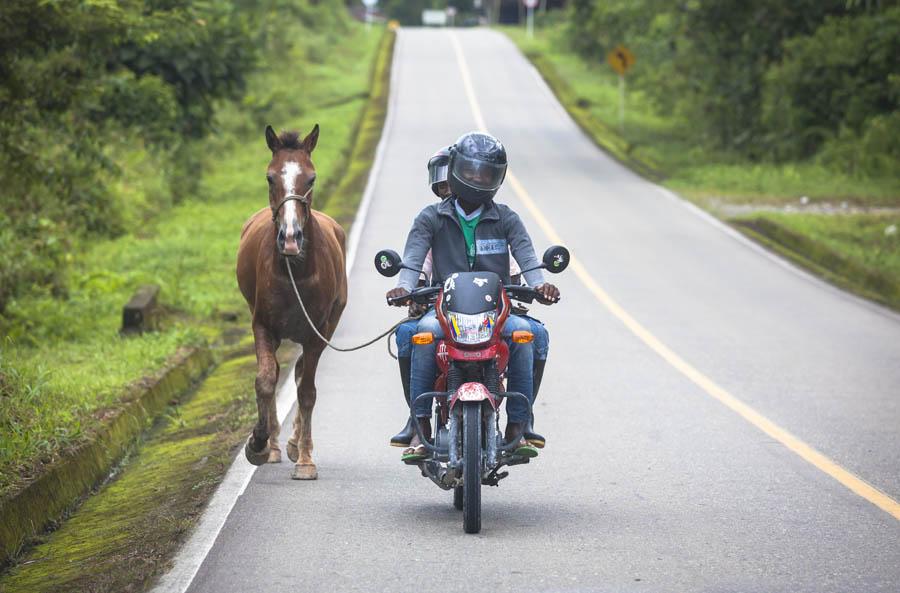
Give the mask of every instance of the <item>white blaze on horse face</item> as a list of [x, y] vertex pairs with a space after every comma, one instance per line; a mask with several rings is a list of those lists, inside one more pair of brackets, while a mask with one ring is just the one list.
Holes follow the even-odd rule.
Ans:
[[[295, 193], [295, 186], [297, 178], [302, 172], [299, 164], [294, 161], [288, 161], [283, 165], [282, 172], [282, 179], [286, 197]], [[296, 201], [291, 201], [285, 204], [284, 211], [284, 222], [286, 226], [286, 244], [295, 241], [294, 232], [295, 223], [298, 227], [296, 213]]]

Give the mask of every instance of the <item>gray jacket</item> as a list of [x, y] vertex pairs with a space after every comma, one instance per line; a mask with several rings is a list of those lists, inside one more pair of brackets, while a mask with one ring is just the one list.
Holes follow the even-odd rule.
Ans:
[[[439, 203], [430, 205], [418, 214], [408, 235], [403, 256], [404, 263], [412, 268], [421, 269], [428, 251], [432, 249], [433, 279], [441, 282], [452, 273], [466, 271], [491, 271], [497, 273], [505, 283], [509, 283], [509, 251], [523, 270], [539, 265], [531, 239], [518, 215], [507, 206], [492, 201], [485, 205], [475, 230], [476, 253], [474, 265], [470, 268], [466, 251], [465, 239], [457, 215], [453, 198], [448, 198]], [[411, 290], [415, 287], [419, 276], [418, 272], [402, 269], [397, 286]], [[526, 284], [536, 286], [545, 281], [541, 269], [524, 273]]]

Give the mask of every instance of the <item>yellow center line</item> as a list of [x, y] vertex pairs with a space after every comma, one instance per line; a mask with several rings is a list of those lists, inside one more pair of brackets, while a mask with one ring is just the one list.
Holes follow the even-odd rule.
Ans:
[[[572, 255], [569, 266], [584, 285], [611, 314], [622, 322], [633, 334], [674, 368], [709, 395], [730, 409], [748, 422], [851, 491], [900, 521], [900, 503], [778, 425], [727, 391], [678, 355], [641, 324], [604, 291], [578, 259]], [[514, 192], [522, 202], [550, 241], [555, 244], [565, 243], [550, 222], [543, 214], [520, 181], [510, 169], [507, 174], [507, 178]], [[487, 127], [475, 94], [468, 67], [460, 44], [455, 33], [449, 32], [458, 62], [465, 91], [478, 128], [485, 132]]]

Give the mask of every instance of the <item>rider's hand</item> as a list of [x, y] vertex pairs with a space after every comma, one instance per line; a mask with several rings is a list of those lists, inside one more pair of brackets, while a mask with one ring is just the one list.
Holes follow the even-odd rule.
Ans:
[[[407, 289], [400, 287], [391, 290], [386, 293], [386, 299], [388, 299], [388, 304], [394, 306], [401, 306], [406, 305], [409, 301], [409, 299], [404, 299], [400, 297], [408, 297], [410, 293]], [[400, 299], [395, 301], [391, 301], [390, 299]]]
[[560, 292], [557, 287], [549, 283], [544, 283], [535, 287], [535, 289], [538, 293], [537, 300], [543, 304], [550, 305], [558, 302], [560, 296]]

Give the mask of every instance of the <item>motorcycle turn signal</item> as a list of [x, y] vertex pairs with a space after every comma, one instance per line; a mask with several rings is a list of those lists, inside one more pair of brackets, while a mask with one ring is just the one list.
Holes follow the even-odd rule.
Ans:
[[412, 343], [416, 345], [427, 345], [433, 343], [434, 339], [433, 333], [429, 332], [416, 333], [412, 338]]
[[528, 343], [532, 342], [534, 338], [534, 334], [530, 331], [524, 330], [519, 330], [512, 332], [512, 341], [515, 343]]

